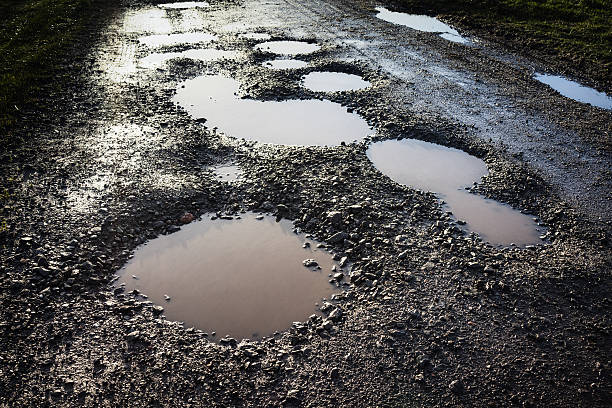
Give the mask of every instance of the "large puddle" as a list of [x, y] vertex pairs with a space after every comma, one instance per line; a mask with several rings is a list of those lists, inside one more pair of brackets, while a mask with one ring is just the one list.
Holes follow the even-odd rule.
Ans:
[[325, 100], [314, 100], [260, 101], [249, 99], [243, 99], [238, 96], [240, 83], [234, 79], [218, 75], [196, 77], [180, 84], [176, 96], [172, 99], [181, 106], [191, 115], [196, 118], [204, 118], [208, 127], [212, 128], [216, 127], [228, 136], [272, 144], [306, 146], [310, 145], [325, 146], [333, 146], [362, 139], [373, 132], [365, 120], [355, 113], [350, 113], [340, 104]]
[[368, 81], [363, 80], [360, 76], [356, 75], [339, 72], [311, 72], [302, 78], [304, 87], [315, 92], [335, 92], [361, 90], [367, 88], [371, 85]]
[[139, 61], [139, 66], [146, 68], [151, 68], [160, 66], [172, 59], [185, 58], [206, 62], [210, 62], [225, 59], [231, 59], [236, 58], [239, 54], [235, 51], [231, 51], [212, 49], [191, 49], [181, 52], [157, 53], [150, 54]]
[[592, 88], [584, 86], [578, 83], [559, 76], [535, 73], [534, 77], [535, 79], [549, 86], [564, 96], [580, 102], [585, 103], [605, 109], [612, 110], [612, 98], [603, 92], [599, 92]]
[[118, 274], [117, 284], [125, 284], [126, 291], [137, 290], [154, 303], [164, 307], [164, 314], [168, 319], [180, 321], [208, 332], [217, 332], [217, 338], [228, 335], [237, 339], [266, 336], [289, 327], [293, 321], [303, 321], [316, 311], [316, 304], [336, 290], [328, 281], [333, 267], [339, 268], [328, 252], [316, 248], [316, 244], [293, 232], [293, 224], [285, 219], [278, 223], [272, 218], [249, 213], [236, 220], [207, 219], [183, 226], [178, 232], [155, 239], [137, 249], [134, 256]]
[[459, 43], [469, 43], [469, 40], [461, 36], [457, 30], [435, 18], [430, 16], [409, 14], [397, 12], [393, 12], [383, 7], [377, 7], [375, 8], [378, 13], [376, 17], [383, 20], [394, 24], [401, 25], [420, 31], [426, 32], [439, 33], [441, 37], [447, 40]]
[[319, 50], [320, 45], [299, 41], [269, 41], [256, 45], [255, 48], [261, 51], [268, 52], [279, 55], [296, 55], [309, 54]]
[[160, 34], [141, 37], [138, 39], [140, 43], [150, 47], [157, 47], [184, 44], [206, 43], [216, 41], [217, 37], [212, 34], [204, 32], [188, 32], [190, 33]]
[[303, 68], [308, 66], [307, 62], [301, 60], [289, 59], [280, 59], [276, 60], [269, 60], [262, 63], [264, 67], [275, 70], [294, 69], [298, 69]]
[[412, 139], [375, 142], [367, 150], [367, 155], [377, 169], [398, 183], [422, 190], [434, 192], [447, 203], [450, 210], [458, 220], [464, 221], [466, 230], [477, 232], [483, 240], [495, 245], [507, 246], [513, 244], [521, 246], [542, 243], [540, 238], [541, 232], [532, 218], [504, 204], [471, 193], [465, 190], [488, 173], [487, 166], [483, 161], [460, 150]]

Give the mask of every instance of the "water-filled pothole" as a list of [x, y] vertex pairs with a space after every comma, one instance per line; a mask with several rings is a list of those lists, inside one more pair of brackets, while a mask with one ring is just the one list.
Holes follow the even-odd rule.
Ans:
[[200, 61], [209, 62], [224, 59], [232, 59], [238, 57], [238, 52], [234, 51], [230, 51], [213, 49], [191, 49], [181, 52], [157, 53], [150, 54], [139, 61], [139, 66], [146, 68], [158, 67], [170, 60], [180, 58], [187, 58]]
[[549, 86], [564, 96], [577, 101], [605, 109], [612, 110], [612, 98], [603, 92], [599, 92], [592, 88], [584, 86], [578, 83], [559, 76], [535, 73], [534, 77], [535, 79]]
[[279, 59], [277, 60], [269, 60], [262, 63], [262, 65], [268, 68], [276, 70], [291, 69], [298, 69], [303, 68], [308, 66], [308, 63], [306, 61], [290, 59]]
[[206, 43], [216, 41], [217, 37], [212, 34], [204, 32], [190, 32], [188, 33], [162, 34], [141, 37], [137, 40], [142, 44], [143, 44], [149, 47], [157, 47], [184, 44]]
[[263, 101], [243, 99], [238, 96], [240, 82], [221, 75], [209, 75], [195, 78], [181, 83], [173, 100], [195, 118], [204, 118], [210, 128], [216, 127], [229, 136], [265, 143], [287, 145], [300, 145], [335, 146], [344, 142], [349, 143], [363, 138], [373, 133], [366, 121], [357, 114], [348, 112], [342, 105], [326, 100], [311, 100]]
[[469, 40], [461, 36], [457, 30], [435, 18], [430, 16], [409, 14], [397, 12], [393, 12], [383, 7], [375, 7], [378, 12], [376, 17], [383, 20], [394, 24], [401, 25], [420, 31], [426, 32], [439, 33], [441, 37], [447, 40], [459, 43], [469, 43]]
[[183, 226], [178, 232], [155, 239], [137, 249], [133, 258], [118, 273], [117, 285], [124, 283], [127, 291], [137, 290], [154, 303], [164, 307], [164, 314], [168, 319], [182, 321], [188, 326], [193, 326], [208, 332], [215, 331], [218, 337], [228, 335], [238, 339], [269, 335], [277, 331], [287, 329], [293, 321], [303, 321], [316, 311], [316, 304], [337, 290], [328, 280], [333, 267], [339, 268], [330, 254], [303, 236], [294, 233], [292, 223], [284, 219], [278, 223], [271, 217], [249, 213], [235, 220], [207, 219]]
[[465, 222], [467, 230], [477, 232], [482, 239], [496, 245], [525, 245], [541, 243], [541, 232], [532, 217], [513, 209], [509, 206], [466, 191], [465, 188], [480, 180], [488, 172], [486, 164], [481, 160], [460, 150], [413, 139], [374, 142], [367, 151], [367, 156], [378, 170], [398, 183], [422, 190], [435, 192], [447, 203], [449, 208], [457, 219]]
[[335, 92], [361, 90], [367, 88], [371, 85], [370, 82], [363, 80], [359, 75], [350, 74], [339, 72], [311, 72], [302, 78], [304, 87], [312, 91], [319, 92]]
[[231, 183], [240, 179], [243, 177], [243, 171], [238, 165], [228, 164], [226, 165], [220, 165], [212, 169], [215, 176], [218, 180]]
[[177, 9], [200, 8], [204, 8], [209, 7], [209, 3], [205, 2], [178, 2], [174, 3], [168, 3], [158, 4], [158, 8], [159, 7], [167, 9]]
[[272, 37], [269, 34], [265, 33], [245, 33], [239, 35], [239, 38], [255, 40], [268, 40]]
[[309, 54], [321, 49], [320, 45], [299, 41], [269, 41], [256, 45], [255, 48], [261, 51], [273, 53], [279, 55], [298, 55]]

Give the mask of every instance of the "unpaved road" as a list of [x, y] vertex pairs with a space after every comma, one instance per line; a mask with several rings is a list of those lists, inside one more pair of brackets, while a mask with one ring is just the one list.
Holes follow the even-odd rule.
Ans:
[[[8, 226], [2, 233], [0, 292], [0, 404], [4, 406], [514, 406], [606, 406], [611, 398], [610, 275], [611, 113], [564, 98], [530, 78], [534, 71], [546, 71], [546, 66], [507, 54], [479, 38], [469, 47], [375, 19], [374, 3], [339, 1], [264, 1], [214, 2], [206, 9], [165, 12], [148, 3], [125, 1], [119, 9], [101, 13], [101, 27], [91, 27], [92, 50], [69, 67], [79, 78], [69, 92], [58, 97], [56, 114], [34, 117], [23, 131], [31, 141], [18, 155], [2, 152], [2, 182], [9, 193], [1, 210]], [[319, 317], [297, 324], [270, 339], [221, 345], [210, 341], [200, 332], [167, 320], [139, 296], [114, 291], [108, 282], [138, 244], [175, 229], [183, 213], [235, 215], [245, 211], [267, 211], [295, 221], [296, 226], [322, 240], [343, 231], [348, 238], [329, 247], [352, 261], [353, 279], [331, 308], [343, 311], [328, 324]], [[264, 100], [315, 97], [298, 85], [301, 76], [319, 68], [359, 73], [374, 85], [365, 91], [327, 96], [361, 114], [377, 131], [375, 139], [410, 137], [457, 147], [486, 160], [491, 173], [476, 190], [535, 214], [548, 228], [548, 244], [527, 249], [498, 249], [459, 232], [434, 195], [400, 186], [377, 172], [364, 155], [368, 141], [331, 148], [274, 146], [236, 140], [191, 118], [171, 101], [179, 82], [206, 73], [221, 73], [241, 80], [243, 95]], [[146, 34], [196, 31], [212, 32], [219, 38], [209, 47], [240, 52], [239, 58], [214, 62], [175, 60], [154, 69], [138, 67], [138, 60], [154, 52], [136, 40]], [[320, 52], [300, 57], [311, 64], [298, 71], [270, 71], [260, 66], [270, 56], [252, 50], [257, 41], [238, 37], [247, 32], [266, 32], [275, 40], [301, 39], [322, 45]], [[239, 164], [246, 174], [240, 182], [229, 184], [215, 179], [210, 167], [230, 161]], [[340, 211], [340, 221], [325, 214]]]

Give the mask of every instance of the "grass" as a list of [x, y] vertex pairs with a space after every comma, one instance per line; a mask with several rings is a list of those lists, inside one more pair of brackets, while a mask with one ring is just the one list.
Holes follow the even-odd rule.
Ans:
[[596, 81], [605, 90], [610, 91], [612, 78], [612, 0], [388, 0], [387, 2], [394, 10], [435, 15], [447, 15], [460, 26], [477, 31], [484, 30], [492, 34], [495, 39], [514, 49], [533, 55], [550, 59], [553, 66], [562, 70], [569, 69], [574, 75]]
[[73, 44], [74, 38], [83, 27], [91, 5], [91, 0], [0, 0], [0, 62], [0, 135], [0, 139], [6, 139], [8, 129], [16, 123], [20, 112], [24, 107], [35, 106], [41, 102], [39, 96], [42, 88], [51, 85], [58, 86], [53, 76], [57, 64]]

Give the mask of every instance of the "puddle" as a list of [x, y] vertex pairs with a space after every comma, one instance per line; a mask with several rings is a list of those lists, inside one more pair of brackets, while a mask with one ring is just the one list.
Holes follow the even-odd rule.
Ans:
[[486, 164], [481, 160], [460, 150], [412, 139], [382, 141], [372, 144], [366, 154], [377, 169], [396, 182], [415, 188], [436, 193], [447, 205], [457, 219], [465, 221], [467, 230], [477, 232], [482, 239], [496, 245], [508, 246], [513, 243], [519, 246], [542, 243], [540, 238], [541, 232], [531, 217], [520, 212], [507, 205], [467, 192], [465, 188], [480, 180], [488, 172]]
[[383, 20], [394, 24], [401, 25], [420, 31], [426, 32], [439, 33], [441, 37], [447, 40], [464, 44], [469, 43], [469, 40], [461, 36], [457, 30], [433, 17], [422, 15], [417, 15], [397, 12], [393, 12], [383, 7], [376, 7], [375, 10], [379, 12], [376, 17]]
[[215, 61], [223, 59], [232, 59], [238, 57], [238, 52], [234, 51], [230, 51], [213, 49], [192, 49], [181, 52], [161, 53], [153, 53], [139, 61], [139, 66], [146, 68], [151, 68], [160, 66], [171, 59], [182, 58], [187, 58], [207, 62]]
[[167, 9], [177, 9], [200, 8], [204, 8], [209, 7], [209, 3], [205, 2], [179, 2], [175, 3], [170, 3], [158, 4], [158, 8], [159, 7]]
[[146, 10], [127, 11], [123, 25], [123, 30], [128, 33], [149, 33], [162, 34], [172, 32], [172, 26], [164, 10], [154, 9], [148, 9]]
[[309, 54], [319, 50], [322, 48], [318, 45], [300, 41], [269, 41], [256, 45], [255, 48], [261, 51], [268, 52], [280, 55], [292, 55]]
[[240, 33], [239, 38], [255, 40], [268, 40], [272, 37], [268, 34], [264, 33], [244, 33], [246, 34], [241, 34]]
[[[155, 304], [163, 306], [165, 316], [171, 320], [183, 321], [186, 326], [193, 326], [208, 332], [216, 331], [218, 338], [228, 335], [237, 339], [265, 336], [289, 328], [293, 321], [303, 321], [316, 311], [316, 303], [329, 296], [336, 290], [328, 281], [332, 266], [336, 265], [328, 252], [316, 248], [316, 244], [293, 232], [293, 224], [285, 219], [278, 223], [271, 217], [267, 216], [258, 221], [255, 214], [247, 213], [240, 220], [201, 220], [184, 226], [178, 232], [155, 239], [137, 249], [133, 258], [119, 272], [118, 284], [124, 281], [126, 291], [137, 289]], [[303, 263], [307, 259], [314, 259], [321, 268], [305, 267]], [[305, 241], [312, 245], [304, 248]]]
[[269, 60], [262, 63], [263, 66], [267, 68], [276, 70], [291, 69], [299, 69], [308, 66], [307, 62], [301, 60], [285, 59], [280, 59], [276, 60]]
[[181, 33], [162, 35], [152, 35], [138, 38], [140, 43], [151, 47], [169, 46], [172, 45], [185, 44], [206, 43], [216, 41], [217, 37], [213, 34], [202, 32], [192, 32], [188, 33]]
[[312, 91], [319, 92], [330, 92], [353, 91], [367, 88], [371, 85], [370, 82], [363, 80], [360, 76], [356, 75], [339, 72], [312, 72], [302, 77], [304, 87]]
[[232, 182], [241, 179], [243, 176], [243, 172], [241, 168], [237, 165], [224, 165], [216, 167], [212, 169], [215, 176], [218, 180], [226, 182]]
[[272, 144], [310, 146], [334, 146], [344, 142], [349, 143], [363, 138], [374, 133], [365, 120], [355, 113], [349, 113], [346, 108], [337, 103], [325, 100], [314, 100], [260, 101], [249, 99], [241, 99], [238, 95], [240, 83], [236, 80], [219, 75], [197, 77], [180, 84], [173, 101], [177, 103], [195, 118], [204, 118], [209, 129], [216, 127], [227, 135], [232, 137]]
[[535, 79], [549, 86], [562, 95], [571, 99], [605, 109], [612, 110], [612, 98], [603, 92], [599, 92], [592, 88], [584, 86], [576, 82], [567, 79], [560, 76], [556, 76], [536, 73], [534, 76]]

